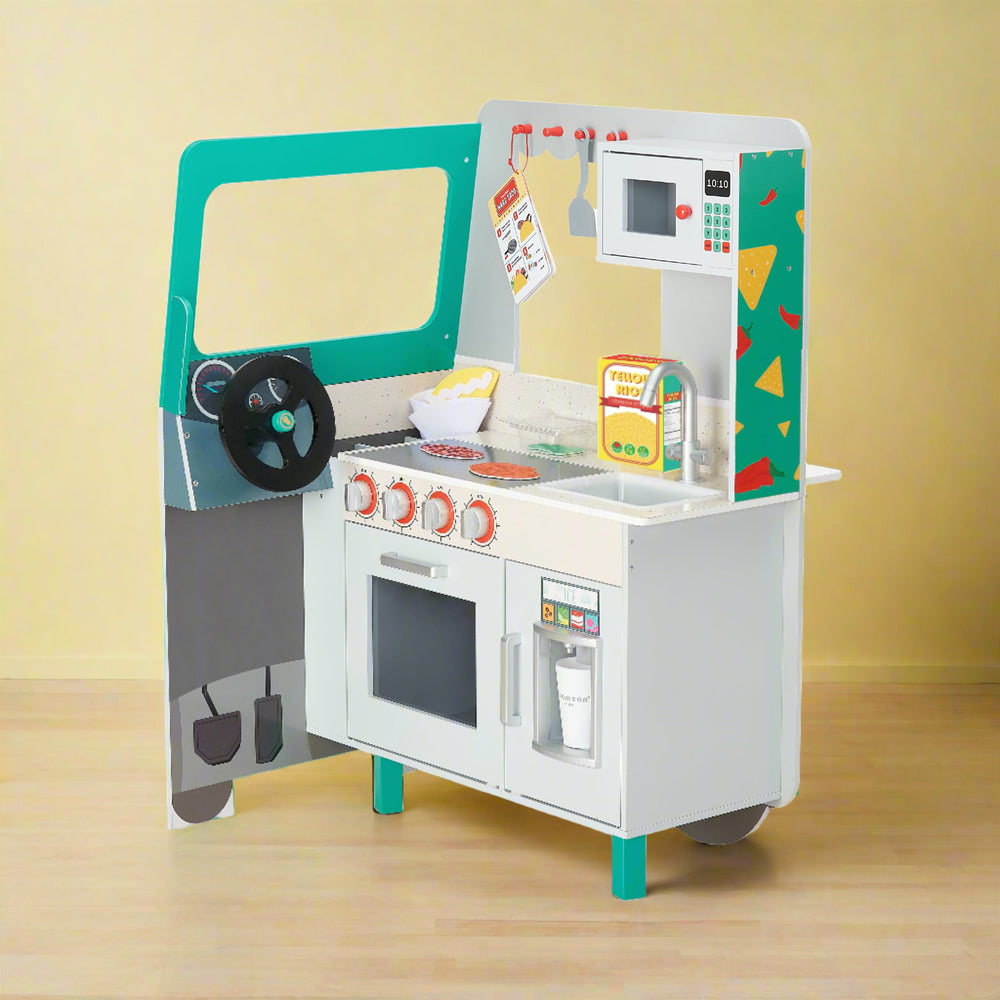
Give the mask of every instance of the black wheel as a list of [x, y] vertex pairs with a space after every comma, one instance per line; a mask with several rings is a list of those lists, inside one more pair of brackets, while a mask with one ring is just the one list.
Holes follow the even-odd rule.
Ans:
[[[272, 492], [288, 492], [307, 486], [319, 476], [331, 458], [336, 432], [333, 407], [323, 385], [310, 369], [295, 359], [285, 355], [270, 355], [255, 358], [241, 366], [229, 380], [224, 392], [219, 413], [219, 431], [224, 448], [236, 470], [253, 485]], [[255, 387], [269, 381], [283, 383], [287, 387], [282, 400], [265, 405], [262, 393], [255, 392]], [[304, 452], [300, 452], [294, 433], [297, 423], [305, 418], [305, 406], [311, 415], [312, 433]], [[261, 457], [262, 446], [268, 442], [277, 446], [279, 464], [270, 464]]]
[[722, 846], [735, 843], [750, 835], [761, 825], [769, 810], [768, 805], [757, 805], [682, 825], [677, 828], [687, 836], [698, 843], [711, 846]]

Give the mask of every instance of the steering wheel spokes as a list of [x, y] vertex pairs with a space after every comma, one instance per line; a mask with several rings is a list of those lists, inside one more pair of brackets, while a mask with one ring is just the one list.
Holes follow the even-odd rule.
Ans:
[[[230, 379], [223, 395], [219, 416], [219, 432], [226, 452], [237, 471], [255, 486], [273, 492], [289, 492], [309, 485], [325, 468], [332, 454], [335, 437], [335, 419], [332, 405], [323, 385], [310, 369], [295, 359], [286, 355], [267, 355], [252, 359], [239, 368]], [[306, 417], [303, 406], [307, 407], [312, 423], [311, 437], [303, 454], [297, 445], [295, 431]], [[264, 403], [262, 394], [254, 391], [260, 383], [273, 386], [279, 382], [287, 387], [278, 402]], [[275, 444], [281, 459], [281, 466], [269, 464], [261, 455], [267, 442]]]

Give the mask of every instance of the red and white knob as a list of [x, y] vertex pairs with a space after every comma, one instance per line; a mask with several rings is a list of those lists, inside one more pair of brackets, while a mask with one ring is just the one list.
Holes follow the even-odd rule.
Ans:
[[675, 213], [677, 218], [683, 220], [689, 218], [692, 214], [693, 211], [690, 205], [682, 204], [676, 207]]
[[383, 498], [383, 515], [386, 520], [390, 520], [402, 526], [407, 526], [413, 522], [416, 512], [415, 498], [412, 489], [406, 484], [402, 482], [395, 482], [385, 492]]
[[451, 498], [445, 493], [441, 491], [433, 491], [422, 506], [422, 526], [427, 530], [431, 530], [440, 535], [447, 535], [455, 525], [455, 509]]
[[487, 544], [493, 539], [496, 528], [494, 512], [488, 503], [482, 500], [473, 500], [462, 513], [460, 533], [462, 537], [481, 545]]
[[358, 473], [345, 485], [345, 506], [347, 511], [356, 512], [365, 517], [371, 516], [376, 511], [378, 504], [378, 498], [375, 484], [371, 477], [364, 473]]

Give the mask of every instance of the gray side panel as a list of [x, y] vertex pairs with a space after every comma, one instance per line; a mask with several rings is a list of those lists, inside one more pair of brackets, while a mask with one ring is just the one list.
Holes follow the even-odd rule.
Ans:
[[194, 512], [165, 508], [166, 607], [169, 642], [169, 697], [172, 701], [191, 689], [247, 670], [304, 658], [303, 561], [300, 497], [290, 497]]
[[241, 727], [240, 746], [234, 757], [225, 764], [209, 765], [194, 752], [193, 737], [194, 722], [212, 715], [198, 687], [181, 696], [176, 703], [180, 741], [172, 746], [172, 751], [181, 760], [179, 785], [174, 785], [175, 791], [185, 791], [345, 751], [349, 748], [328, 740], [307, 736], [305, 726], [305, 660], [271, 666], [271, 696], [280, 696], [282, 712], [282, 747], [272, 761], [258, 765], [255, 752], [255, 701], [265, 695], [265, 673], [263, 669], [253, 670], [220, 680], [210, 686], [210, 695], [220, 714], [239, 712]]
[[783, 503], [629, 531], [627, 704], [626, 709], [626, 829], [632, 834], [662, 829], [777, 798], [780, 785], [783, 531]]
[[182, 446], [177, 425], [177, 416], [161, 409], [163, 451], [164, 499], [167, 506], [189, 509], [190, 506], [181, 450]]
[[[330, 488], [333, 482], [327, 466], [317, 479], [303, 489], [289, 493], [272, 493], [253, 485], [234, 468], [223, 447], [217, 424], [182, 417], [191, 476], [195, 503], [198, 510], [259, 500], [279, 498]], [[312, 434], [311, 422], [299, 424], [294, 433], [295, 441], [301, 454], [307, 447]], [[183, 500], [178, 506], [189, 508], [186, 490]]]

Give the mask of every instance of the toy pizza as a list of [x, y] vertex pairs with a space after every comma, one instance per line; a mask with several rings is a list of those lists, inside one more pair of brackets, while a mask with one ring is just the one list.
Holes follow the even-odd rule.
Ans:
[[481, 463], [469, 467], [469, 471], [473, 474], [481, 477], [494, 479], [527, 481], [540, 479], [540, 475], [535, 467], [511, 463]]

